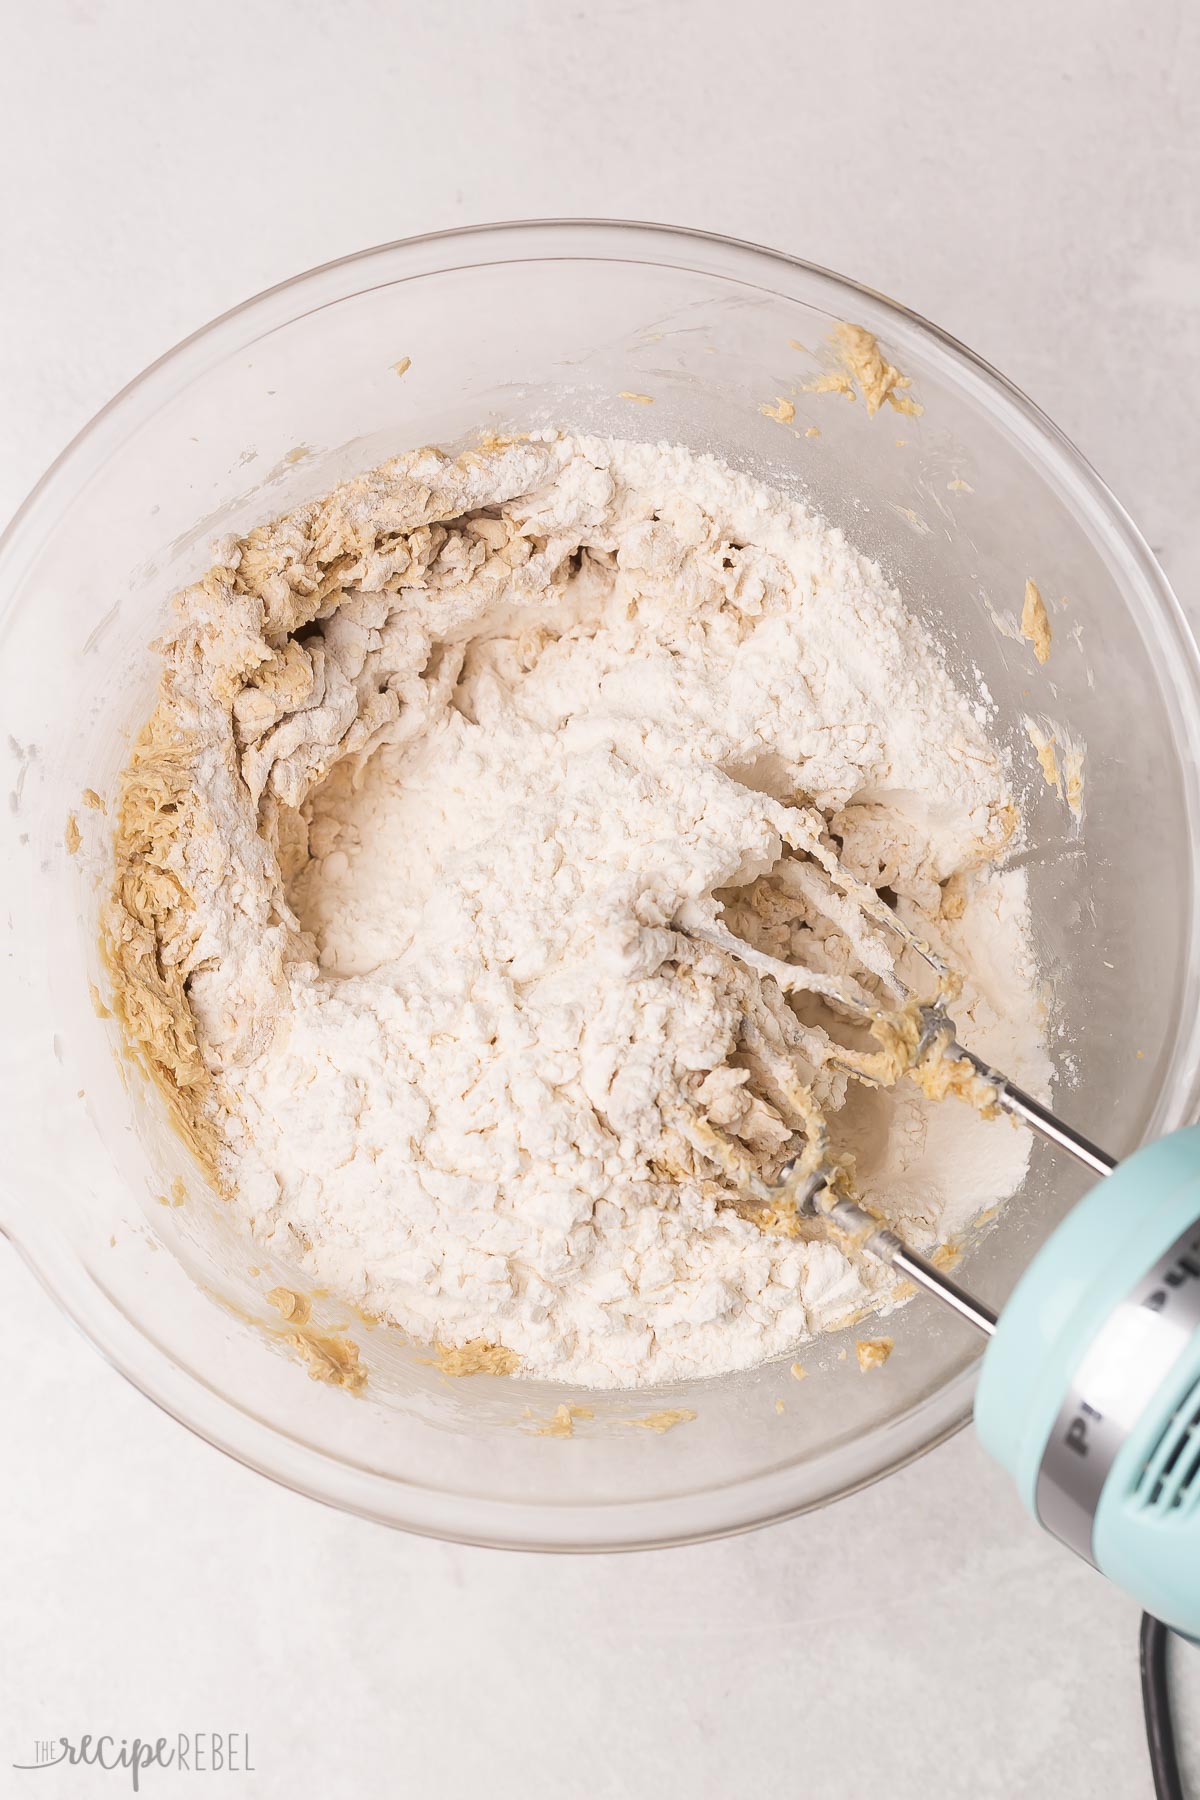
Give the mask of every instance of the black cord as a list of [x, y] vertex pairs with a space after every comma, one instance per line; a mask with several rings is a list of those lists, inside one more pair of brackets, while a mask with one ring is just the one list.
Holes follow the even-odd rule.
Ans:
[[1167, 1677], [1167, 1652], [1168, 1628], [1148, 1613], [1144, 1613], [1141, 1621], [1139, 1647], [1142, 1694], [1149, 1756], [1157, 1800], [1185, 1800], [1177, 1756]]

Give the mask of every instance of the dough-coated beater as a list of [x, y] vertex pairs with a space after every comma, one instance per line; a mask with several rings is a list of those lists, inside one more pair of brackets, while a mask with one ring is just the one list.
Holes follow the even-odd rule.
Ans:
[[[1149, 1614], [1191, 1637], [1200, 1636], [1200, 1125], [1182, 1129], [1117, 1161], [960, 1043], [952, 1020], [940, 1004], [909, 1008], [916, 1029], [909, 1062], [919, 1072], [926, 1058], [981, 1110], [1006, 1112], [1103, 1179], [1089, 1191], [1040, 1249], [999, 1316], [857, 1204], [834, 1163], [810, 1156], [784, 1166], [776, 1183], [755, 1184], [759, 1199], [785, 1199], [799, 1211], [822, 1217], [864, 1251], [907, 1276], [988, 1336], [974, 1409], [976, 1428], [985, 1448], [1013, 1477], [1026, 1507], [1041, 1525], [1137, 1599]], [[707, 921], [684, 917], [681, 928], [764, 974], [790, 984], [793, 971]], [[937, 959], [886, 909], [888, 923], [934, 967]]]

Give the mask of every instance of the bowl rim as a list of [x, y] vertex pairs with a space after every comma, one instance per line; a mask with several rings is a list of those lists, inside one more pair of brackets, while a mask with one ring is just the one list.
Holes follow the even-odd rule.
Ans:
[[[259, 291], [185, 336], [133, 377], [69, 440], [0, 531], [0, 620], [6, 614], [45, 537], [63, 516], [97, 465], [167, 395], [177, 393], [231, 340], [245, 347], [244, 328], [309, 294], [318, 308], [364, 290], [364, 285], [319, 297], [351, 273], [446, 246], [447, 262], [386, 275], [380, 285], [478, 266], [584, 257], [694, 270], [706, 251], [741, 265], [703, 271], [779, 294], [766, 278], [771, 270], [795, 271], [845, 302], [866, 303], [873, 318], [913, 334], [940, 353], [959, 384], [979, 389], [992, 407], [1014, 416], [1079, 504], [1104, 532], [1105, 546], [1147, 597], [1174, 656], [1160, 658], [1159, 674], [1177, 693], [1177, 730], [1190, 735], [1191, 758], [1181, 770], [1192, 823], [1200, 825], [1200, 653], [1180, 603], [1144, 538], [1097, 472], [1066, 435], [1015, 384], [945, 330], [875, 289], [790, 253], [706, 230], [636, 220], [554, 217], [459, 226], [384, 242], [314, 266]], [[172, 1417], [246, 1466], [307, 1497], [412, 1532], [480, 1546], [572, 1552], [647, 1549], [731, 1536], [813, 1510], [895, 1472], [960, 1430], [970, 1417], [977, 1365], [967, 1368], [861, 1441], [878, 1447], [837, 1490], [789, 1502], [778, 1476], [753, 1476], [735, 1487], [744, 1504], [687, 1525], [667, 1523], [680, 1498], [551, 1509], [473, 1498], [433, 1521], [418, 1507], [381, 1504], [413, 1491], [401, 1480], [381, 1475], [347, 1481], [347, 1465], [270, 1427], [163, 1355], [88, 1275], [67, 1243], [50, 1231], [25, 1232], [9, 1221], [0, 1227], [56, 1302], [121, 1374]], [[1200, 1009], [1182, 1023], [1174, 1061], [1181, 1087], [1168, 1110], [1166, 1129], [1195, 1115], [1200, 1104]], [[1191, 910], [1189, 967], [1200, 964], [1200, 918]], [[534, 239], [519, 256], [507, 255], [521, 232]], [[613, 242], [625, 238], [630, 255], [613, 256]], [[894, 1430], [904, 1441], [883, 1442]], [[560, 1515], [547, 1530], [547, 1513]]]

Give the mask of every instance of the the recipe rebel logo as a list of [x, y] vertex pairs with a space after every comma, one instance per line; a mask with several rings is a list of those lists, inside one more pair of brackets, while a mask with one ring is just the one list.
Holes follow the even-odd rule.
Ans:
[[87, 1734], [73, 1738], [62, 1736], [36, 1740], [32, 1759], [12, 1762], [13, 1770], [31, 1772], [54, 1767], [94, 1768], [124, 1774], [132, 1792], [140, 1793], [143, 1774], [158, 1769], [187, 1773], [233, 1775], [255, 1772], [249, 1733], [198, 1732], [148, 1738]]

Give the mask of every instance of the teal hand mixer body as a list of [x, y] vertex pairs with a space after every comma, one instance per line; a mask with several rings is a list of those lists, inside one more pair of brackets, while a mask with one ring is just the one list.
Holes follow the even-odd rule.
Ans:
[[[998, 1072], [943, 1035], [940, 1054], [965, 1059], [994, 1093], [996, 1104], [1102, 1177], [1041, 1248], [998, 1317], [835, 1187], [821, 1169], [809, 1177], [799, 1201], [853, 1236], [866, 1252], [888, 1262], [989, 1336], [975, 1404], [975, 1425], [984, 1448], [1012, 1475], [1024, 1504], [1038, 1522], [1138, 1601], [1148, 1612], [1185, 1635], [1200, 1638], [1200, 1125], [1180, 1130], [1117, 1163]], [[925, 1009], [926, 1036], [947, 1030], [946, 1015]]]
[[[1047, 1241], [1020, 1280], [1000, 1318], [851, 1198], [821, 1145], [782, 1169], [775, 1183], [751, 1179], [750, 1188], [769, 1206], [785, 1197], [803, 1213], [822, 1216], [864, 1252], [885, 1262], [931, 1293], [989, 1337], [975, 1404], [975, 1424], [983, 1445], [1014, 1479], [1023, 1502], [1039, 1523], [1140, 1602], [1148, 1613], [1187, 1636], [1200, 1638], [1200, 1125], [1179, 1131], [1117, 1162], [957, 1041], [955, 1025], [938, 1003], [917, 1008], [898, 978], [891, 985], [915, 1017], [918, 1039], [910, 1048], [908, 1067], [962, 1065], [970, 1095], [988, 1111], [1004, 1111], [1102, 1178]], [[844, 872], [829, 851], [814, 841], [806, 885], [854, 898], [868, 920], [887, 929], [936, 974], [942, 993], [951, 985], [943, 962], [877, 894]], [[760, 951], [690, 908], [678, 920], [680, 929], [789, 990], [831, 990], [808, 970]], [[859, 996], [846, 1009], [862, 1017], [870, 1011]]]

